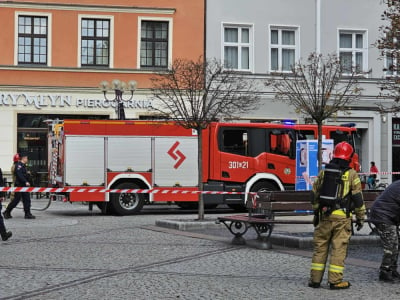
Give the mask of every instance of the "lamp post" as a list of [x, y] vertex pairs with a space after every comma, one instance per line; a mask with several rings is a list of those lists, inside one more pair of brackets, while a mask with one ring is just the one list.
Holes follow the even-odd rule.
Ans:
[[[133, 80], [128, 82], [128, 85], [124, 82], [117, 79], [115, 79], [110, 83], [104, 80], [100, 84], [100, 89], [103, 93], [106, 101], [111, 102], [116, 101], [116, 112], [119, 120], [125, 120], [124, 103], [129, 101], [132, 100], [134, 91], [135, 91], [137, 86], [137, 82]], [[108, 99], [106, 93], [113, 90], [115, 94], [114, 99]], [[130, 93], [129, 99], [123, 99], [123, 93], [129, 91]]]

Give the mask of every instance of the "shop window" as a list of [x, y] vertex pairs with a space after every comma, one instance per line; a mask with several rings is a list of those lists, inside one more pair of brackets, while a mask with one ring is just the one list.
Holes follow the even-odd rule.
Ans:
[[53, 119], [107, 119], [109, 116], [87, 115], [49, 115], [27, 114], [18, 114], [17, 121], [18, 128], [17, 131], [17, 153], [26, 153], [29, 159], [28, 164], [28, 169], [31, 173], [32, 181], [35, 186], [47, 186], [48, 180], [48, 173], [47, 132], [48, 132], [46, 120]]

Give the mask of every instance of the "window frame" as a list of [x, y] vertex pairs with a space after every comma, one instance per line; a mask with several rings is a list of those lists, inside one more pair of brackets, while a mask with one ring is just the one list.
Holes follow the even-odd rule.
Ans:
[[[227, 69], [231, 69], [237, 71], [245, 72], [249, 72], [254, 73], [254, 24], [248, 23], [229, 23], [223, 22], [221, 28], [221, 61], [225, 64], [225, 47], [238, 47], [238, 55], [237, 68], [233, 68], [230, 66], [226, 66]], [[227, 28], [238, 29], [238, 42], [225, 42], [225, 29]], [[249, 69], [242, 68], [242, 48], [246, 47], [250, 48], [249, 49]], [[242, 29], [248, 29], [249, 33], [249, 42], [245, 43], [241, 41], [242, 33]]]
[[[385, 49], [384, 54], [384, 77], [399, 77], [400, 73], [400, 67], [398, 64], [399, 59], [395, 57], [392, 57], [392, 65], [397, 65], [396, 69], [393, 71], [389, 71], [388, 60], [388, 54], [389, 54], [395, 51], [399, 51], [394, 49], [388, 50], [390, 49]], [[391, 72], [392, 72], [392, 74], [388, 73]]]
[[[114, 17], [110, 15], [98, 15], [78, 14], [78, 32], [77, 65], [80, 68], [114, 68]], [[100, 20], [109, 20], [109, 57], [108, 66], [104, 65], [99, 65], [95, 64], [91, 65], [82, 65], [82, 23], [83, 19]]]
[[[340, 52], [351, 52], [352, 56], [352, 68], [356, 68], [356, 53], [362, 53], [362, 59], [363, 67], [361, 71], [355, 73], [358, 74], [366, 73], [368, 69], [368, 29], [358, 29], [338, 28], [337, 33], [337, 53], [339, 60], [341, 59]], [[340, 48], [340, 34], [352, 34], [352, 48]], [[356, 48], [356, 34], [362, 34], [363, 40], [362, 38], [363, 44], [362, 48]], [[343, 72], [342, 75], [349, 75], [352, 73], [347, 72]]]
[[[269, 61], [268, 59], [269, 65], [268, 69], [270, 73], [292, 73], [292, 70], [283, 70], [282, 55], [282, 49], [295, 49], [295, 57], [294, 62], [295, 64], [299, 61], [300, 57], [300, 26], [296, 25], [277, 25], [273, 24], [269, 25], [268, 44], [269, 46], [268, 51]], [[282, 45], [282, 31], [294, 31], [295, 42], [294, 45]], [[272, 49], [276, 48], [278, 49], [278, 70], [272, 69]], [[272, 30], [278, 30], [278, 44], [272, 44]]]
[[[140, 69], [144, 70], [165, 69], [169, 69], [172, 64], [172, 60], [173, 38], [173, 19], [171, 18], [155, 17], [145, 17], [142, 16], [138, 17], [138, 23], [137, 46], [137, 68]], [[167, 62], [167, 66], [165, 67], [153, 67], [141, 66], [141, 48], [142, 36], [141, 32], [142, 28], [142, 22], [144, 21], [155, 22], [167, 22], [168, 24], [168, 33]]]
[[[52, 14], [50, 13], [35, 12], [27, 11], [16, 11], [14, 18], [14, 33], [15, 37], [14, 42], [14, 66], [24, 66], [43, 67], [45, 66], [50, 67], [52, 63]], [[47, 18], [46, 52], [46, 63], [36, 63], [32, 62], [26, 63], [19, 63], [19, 42], [18, 44], [19, 36], [19, 17], [31, 17], [33, 18], [37, 17], [41, 18], [43, 17]], [[33, 55], [33, 52], [30, 54]]]

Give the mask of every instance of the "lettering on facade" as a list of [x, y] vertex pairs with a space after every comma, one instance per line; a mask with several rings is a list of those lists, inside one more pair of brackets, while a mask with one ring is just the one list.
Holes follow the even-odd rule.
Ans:
[[392, 143], [395, 144], [400, 144], [400, 123], [393, 123], [392, 132]]
[[[55, 107], [62, 108], [66, 107], [89, 108], [99, 108], [99, 109], [112, 107], [115, 108], [116, 104], [115, 102], [110, 102], [104, 99], [91, 99], [76, 97], [71, 95], [43, 94], [38, 94], [34, 95], [25, 93], [18, 94], [8, 93], [0, 93], [0, 107], [3, 106], [32, 106], [39, 110], [46, 107]], [[151, 100], [131, 100], [124, 103], [124, 107], [128, 109], [153, 109]]]

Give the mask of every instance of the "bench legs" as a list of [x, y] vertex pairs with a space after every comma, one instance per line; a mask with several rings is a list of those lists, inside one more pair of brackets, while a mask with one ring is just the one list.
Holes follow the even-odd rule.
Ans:
[[232, 240], [232, 244], [237, 245], [245, 245], [246, 241], [243, 237], [243, 236], [247, 231], [250, 226], [246, 223], [239, 221], [221, 221], [234, 236]]
[[273, 224], [253, 224], [253, 228], [254, 228], [257, 234], [257, 239], [255, 242], [254, 246], [259, 249], [267, 250], [272, 248], [272, 244], [270, 240], [270, 238], [273, 228]]
[[[234, 236], [232, 240], [232, 244], [237, 245], [245, 245], [246, 243], [256, 248], [261, 249], [272, 249], [272, 244], [270, 238], [273, 228], [273, 224], [264, 224], [252, 223], [240, 221], [222, 220], [222, 222], [226, 227]], [[246, 241], [243, 236], [251, 226], [256, 231], [257, 235], [257, 240], [250, 240]]]

